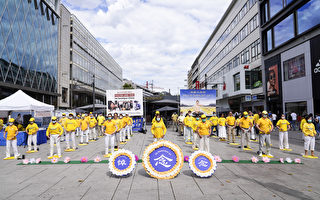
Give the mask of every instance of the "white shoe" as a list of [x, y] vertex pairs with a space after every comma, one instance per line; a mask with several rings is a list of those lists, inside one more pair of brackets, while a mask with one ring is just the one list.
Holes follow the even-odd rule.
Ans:
[[262, 157], [262, 153], [259, 153], [259, 157]]

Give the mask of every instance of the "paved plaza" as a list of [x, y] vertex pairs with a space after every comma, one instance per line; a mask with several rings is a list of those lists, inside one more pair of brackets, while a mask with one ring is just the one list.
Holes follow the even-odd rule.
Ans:
[[[296, 132], [290, 132], [290, 138], [292, 152], [281, 152], [278, 148], [277, 136], [272, 138], [273, 145], [271, 153], [275, 156], [274, 160], [279, 160], [280, 157], [301, 158], [304, 164], [244, 164], [228, 163], [218, 164], [215, 174], [209, 178], [200, 178], [194, 175], [186, 162], [177, 178], [169, 180], [158, 180], [150, 177], [145, 171], [141, 163], [137, 164], [136, 168], [130, 176], [119, 178], [111, 175], [107, 164], [89, 164], [23, 165], [16, 165], [22, 161], [12, 160], [6, 161], [1, 159], [0, 164], [1, 168], [0, 175], [1, 184], [0, 191], [0, 199], [129, 199], [135, 200], [140, 199], [214, 199], [320, 199], [320, 177], [319, 173], [320, 159], [305, 159], [300, 155], [303, 151], [301, 136]], [[230, 160], [233, 155], [237, 155], [242, 159], [249, 160], [258, 151], [258, 143], [252, 143], [253, 151], [243, 152], [235, 146], [231, 146], [224, 142], [220, 142], [215, 138], [210, 138], [211, 153], [219, 156], [223, 159]], [[73, 160], [79, 160], [83, 156], [87, 156], [91, 160], [98, 155], [102, 156], [104, 152], [104, 141], [101, 137], [97, 142], [93, 142], [86, 146], [81, 146], [76, 152], [64, 152], [63, 157], [69, 156]], [[150, 131], [150, 126], [147, 134], [135, 133], [133, 138], [126, 144], [121, 147], [130, 150], [141, 158], [145, 147], [153, 141]], [[175, 142], [182, 148], [184, 155], [190, 156], [192, 152], [191, 146], [184, 143], [183, 138], [169, 128], [165, 139]], [[36, 158], [40, 157], [44, 160], [48, 160], [47, 156], [50, 144], [42, 144], [40, 148], [40, 152], [27, 155], [27, 158]], [[5, 147], [0, 147], [2, 156], [4, 156]], [[21, 153], [27, 150], [22, 147], [18, 147]], [[319, 140], [315, 146], [319, 149]], [[319, 156], [318, 149], [315, 154]], [[62, 143], [63, 148], [66, 143]]]

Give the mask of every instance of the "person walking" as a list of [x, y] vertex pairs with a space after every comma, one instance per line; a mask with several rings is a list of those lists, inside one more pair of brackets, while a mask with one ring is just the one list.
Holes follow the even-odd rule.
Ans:
[[[82, 114], [80, 122], [80, 131], [81, 129], [80, 138], [80, 145], [87, 145], [89, 142], [89, 122], [86, 118], [85, 114]], [[84, 136], [85, 138], [85, 144], [84, 141]]]
[[296, 129], [297, 115], [295, 112], [292, 112], [291, 115], [292, 121], [292, 125], [291, 123], [292, 130], [295, 130]]
[[195, 119], [194, 118], [192, 126], [193, 134], [193, 150], [198, 150], [199, 148], [198, 139], [198, 135], [197, 130], [199, 123], [201, 123], [200, 117], [199, 114], [196, 114]]
[[[76, 150], [75, 132], [77, 127], [77, 121], [74, 119], [73, 114], [74, 113], [69, 113], [69, 117], [68, 118], [65, 122], [65, 126], [64, 127], [66, 131], [66, 150], [64, 151], [72, 151]], [[72, 149], [70, 149], [70, 137], [71, 139], [72, 145]]]
[[198, 134], [200, 139], [200, 150], [203, 151], [210, 152], [209, 140], [211, 129], [211, 123], [206, 121], [206, 115], [202, 114], [204, 115], [201, 115], [201, 122], [198, 124], [197, 131]]
[[226, 120], [224, 116], [224, 114], [221, 114], [220, 118], [218, 119], [219, 131], [219, 137], [220, 141], [225, 141], [227, 136], [226, 133]]
[[189, 110], [186, 117], [184, 119], [184, 129], [185, 143], [188, 144], [192, 144], [192, 128], [193, 120], [194, 120], [192, 116], [191, 115], [191, 111]]
[[178, 127], [177, 129], [177, 124], [178, 114], [177, 116], [176, 112], [174, 112], [171, 117], [173, 125], [172, 128], [173, 126], [173, 131], [176, 131], [177, 132]]
[[27, 140], [28, 145], [28, 149], [27, 153], [31, 153], [32, 147], [32, 142], [34, 146], [34, 152], [35, 152], [39, 151], [37, 149], [37, 133], [39, 129], [39, 128], [35, 122], [35, 120], [32, 116], [32, 118], [30, 118], [28, 126], [26, 128], [26, 132], [28, 135], [28, 142]]
[[282, 150], [291, 151], [291, 149], [289, 149], [288, 134], [288, 130], [290, 129], [290, 125], [289, 121], [287, 121], [284, 114], [283, 115], [282, 113], [281, 118], [277, 123], [276, 126], [279, 130], [279, 149]]
[[114, 115], [113, 120], [115, 121], [117, 128], [117, 130], [115, 134], [115, 146], [114, 148], [116, 152], [119, 149], [120, 145], [120, 132], [122, 128], [121, 127], [121, 119], [118, 118], [118, 114], [116, 113], [114, 113]]
[[231, 140], [233, 145], [235, 142], [235, 131], [236, 131], [235, 127], [236, 123], [235, 125], [236, 120], [235, 117], [234, 117], [232, 112], [229, 112], [229, 116], [226, 118], [227, 134], [228, 132], [227, 141], [229, 143], [231, 143]]
[[89, 141], [96, 141], [97, 139], [97, 133], [96, 129], [97, 121], [91, 112], [89, 120]]
[[209, 121], [210, 121], [212, 125], [211, 130], [211, 136], [214, 136], [214, 132], [217, 137], [219, 133], [218, 130], [218, 120], [219, 118], [217, 117], [215, 112], [213, 112], [213, 116], [211, 117]]
[[268, 115], [267, 111], [262, 111], [263, 117], [259, 119], [257, 123], [257, 127], [259, 131], [259, 156], [262, 156], [263, 153], [262, 150], [265, 142], [266, 144], [266, 148], [267, 154], [265, 154], [269, 157], [273, 157], [270, 152], [271, 148], [271, 141], [270, 134], [274, 127], [273, 126], [273, 125], [269, 118], [268, 120]]
[[10, 118], [9, 121], [8, 125], [5, 129], [3, 137], [6, 139], [6, 157], [4, 158], [5, 160], [10, 159], [11, 154], [10, 153], [10, 148], [12, 147], [14, 154], [14, 158], [17, 159], [20, 155], [18, 152], [17, 144], [17, 140], [16, 136], [18, 135], [18, 130], [17, 126], [14, 125], [14, 118]]
[[310, 116], [307, 117], [307, 122], [303, 124], [302, 132], [303, 132], [305, 137], [304, 138], [304, 148], [305, 152], [304, 157], [308, 157], [308, 152], [310, 149], [311, 153], [311, 157], [314, 158], [315, 158], [314, 152], [315, 146], [315, 137], [317, 133], [316, 132], [314, 124], [312, 122], [312, 117]]
[[58, 157], [60, 158], [61, 156], [60, 140], [61, 136], [62, 135], [64, 131], [62, 127], [58, 122], [57, 124], [57, 119], [56, 117], [52, 117], [52, 120], [48, 127], [46, 132], [46, 136], [50, 139], [50, 154], [48, 158], [50, 159], [53, 157], [54, 147], [54, 143], [56, 143]]
[[[104, 122], [103, 127], [104, 132], [105, 136], [105, 153], [104, 157], [110, 157], [114, 152], [114, 141], [116, 132], [118, 129], [118, 128], [115, 121], [113, 119], [112, 121], [112, 116], [109, 112], [107, 120]], [[109, 154], [109, 145], [111, 150]]]
[[63, 142], [64, 140], [64, 135], [66, 134], [66, 130], [64, 129], [65, 125], [65, 120], [66, 122], [67, 118], [65, 113], [62, 113], [62, 117], [60, 118], [59, 122], [63, 129], [63, 133], [60, 138], [60, 142]]
[[250, 149], [250, 133], [252, 129], [251, 129], [253, 126], [252, 120], [248, 117], [248, 112], [244, 112], [242, 117], [239, 122], [239, 126], [241, 130], [241, 149], [244, 150], [246, 149], [244, 148]]
[[97, 118], [98, 128], [98, 136], [100, 136], [100, 137], [104, 135], [103, 130], [103, 126], [105, 119], [105, 117], [101, 114], [99, 114]]
[[183, 136], [184, 130], [184, 121], [185, 115], [184, 117], [183, 112], [180, 112], [180, 116], [178, 118], [178, 132], [180, 136]]
[[154, 142], [158, 141], [164, 138], [165, 135], [167, 130], [165, 125], [161, 119], [160, 115], [159, 113], [156, 117], [156, 121], [152, 124], [151, 130], [151, 134], [152, 133], [154, 138]]

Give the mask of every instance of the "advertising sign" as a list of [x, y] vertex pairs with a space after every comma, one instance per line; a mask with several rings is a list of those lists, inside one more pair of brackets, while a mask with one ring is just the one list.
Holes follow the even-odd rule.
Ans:
[[143, 116], [143, 93], [141, 89], [133, 89], [131, 90], [108, 90], [106, 91], [107, 101], [107, 106], [108, 104], [107, 110], [107, 114], [111, 113], [112, 114], [116, 113], [121, 114], [128, 114], [131, 116]]
[[272, 65], [274, 66], [270, 66], [266, 72], [268, 74], [267, 77], [268, 77], [267, 82], [267, 96], [274, 96], [279, 95], [279, 87], [278, 70], [278, 65]]
[[[320, 36], [318, 36], [310, 40], [311, 56], [311, 68], [312, 78], [313, 92], [313, 97], [318, 100], [320, 99], [320, 90], [318, 87], [320, 84], [320, 53], [319, 48], [320, 40]], [[314, 102], [315, 107], [319, 108], [319, 104], [315, 102], [315, 104]], [[320, 110], [320, 109], [315, 109], [318, 111]]]
[[180, 111], [184, 112], [184, 113], [188, 112], [189, 109], [190, 111], [198, 113], [202, 113], [206, 115], [212, 115], [213, 112], [216, 112], [216, 90], [189, 90], [181, 89], [180, 92]]

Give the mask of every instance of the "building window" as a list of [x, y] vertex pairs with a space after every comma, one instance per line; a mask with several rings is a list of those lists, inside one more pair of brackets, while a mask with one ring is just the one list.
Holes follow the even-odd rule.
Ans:
[[241, 63], [244, 64], [249, 63], [250, 59], [249, 53], [250, 55], [249, 50], [249, 48], [247, 47], [243, 52], [242, 50], [241, 57]]
[[275, 47], [276, 47], [289, 40], [294, 37], [294, 26], [293, 13], [286, 18], [274, 27], [274, 43]]
[[68, 89], [69, 88], [66, 88], [62, 87], [62, 101], [63, 103], [67, 103]]
[[306, 31], [319, 24], [320, 22], [320, 1], [318, 0], [312, 0], [310, 1], [297, 10], [297, 17], [298, 23], [297, 21], [298, 27], [298, 34], [300, 34]]
[[257, 67], [257, 68], [251, 70], [251, 89], [253, 89], [257, 88], [262, 87], [262, 72], [261, 67]]
[[239, 60], [239, 56], [236, 56], [233, 60], [233, 66], [234, 68], [238, 66], [240, 64]]
[[269, 0], [270, 16], [271, 17], [275, 15], [277, 13], [283, 8], [282, 1], [283, 0]]
[[307, 114], [307, 103], [306, 101], [302, 101], [300, 102], [295, 102], [285, 103], [285, 111], [289, 113], [295, 112], [297, 115], [302, 116]]
[[239, 91], [240, 89], [240, 73], [238, 73], [233, 76], [234, 80], [234, 91]]
[[303, 54], [296, 57], [290, 59], [283, 62], [284, 72], [284, 79], [285, 81], [294, 79], [302, 77], [306, 76], [305, 75], [305, 63], [304, 54]]
[[267, 31], [267, 39], [266, 37], [267, 41], [267, 51], [269, 51], [273, 48], [272, 41], [272, 30], [271, 29]]
[[245, 71], [245, 89], [251, 89], [251, 72], [249, 71]]

